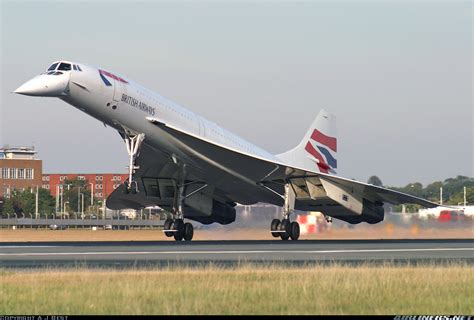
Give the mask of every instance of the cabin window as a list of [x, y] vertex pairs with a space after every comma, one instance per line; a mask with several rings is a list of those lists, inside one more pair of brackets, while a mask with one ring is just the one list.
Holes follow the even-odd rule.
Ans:
[[82, 72], [82, 70], [79, 65], [77, 65], [77, 69]]
[[61, 63], [58, 68], [58, 70], [66, 71], [70, 71], [71, 69], [71, 64], [67, 63]]
[[73, 69], [77, 71], [77, 69], [76, 65], [73, 65]]

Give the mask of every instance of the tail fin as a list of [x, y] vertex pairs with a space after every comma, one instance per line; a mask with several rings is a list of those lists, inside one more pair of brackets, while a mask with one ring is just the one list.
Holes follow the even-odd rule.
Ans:
[[289, 165], [312, 171], [336, 174], [335, 170], [337, 167], [337, 136], [336, 119], [335, 115], [329, 113], [324, 110], [321, 110], [309, 129], [305, 136], [298, 146], [284, 153], [276, 156]]

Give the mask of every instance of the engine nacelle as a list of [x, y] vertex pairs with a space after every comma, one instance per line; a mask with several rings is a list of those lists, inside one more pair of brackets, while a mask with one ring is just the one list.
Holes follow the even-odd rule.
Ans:
[[[205, 224], [210, 224], [215, 222], [221, 224], [228, 224], [235, 221], [236, 215], [235, 204], [222, 203], [213, 198], [213, 188], [209, 187], [204, 190], [204, 191], [196, 193], [184, 201], [184, 217]], [[187, 191], [192, 193], [192, 189]]]
[[372, 202], [365, 199], [363, 199], [363, 208], [361, 216], [362, 221], [364, 221], [370, 224], [374, 224], [380, 222], [384, 220], [384, 210], [383, 203], [377, 202]]
[[206, 212], [198, 211], [192, 207], [184, 207], [184, 217], [193, 220], [197, 221], [203, 224], [210, 224], [215, 222], [221, 224], [225, 225], [234, 222], [236, 218], [236, 214], [235, 205], [222, 203], [212, 199], [212, 207], [210, 212]]

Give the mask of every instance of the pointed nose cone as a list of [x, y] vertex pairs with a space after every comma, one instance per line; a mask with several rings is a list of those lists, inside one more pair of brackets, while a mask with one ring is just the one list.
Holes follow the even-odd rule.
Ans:
[[28, 81], [12, 92], [19, 94], [31, 96], [56, 97], [66, 95], [65, 91], [67, 87], [68, 81], [68, 77], [65, 75], [40, 75]]
[[31, 96], [41, 96], [42, 91], [44, 91], [44, 89], [48, 89], [43, 85], [34, 79], [28, 81], [13, 91], [14, 93], [19, 94]]

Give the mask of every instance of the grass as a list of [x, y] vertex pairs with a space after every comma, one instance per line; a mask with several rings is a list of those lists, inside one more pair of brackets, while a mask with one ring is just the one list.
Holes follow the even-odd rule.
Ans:
[[200, 267], [172, 267], [161, 269], [136, 270], [92, 269], [78, 269], [18, 271], [0, 270], [0, 314], [198, 314], [474, 314], [474, 268], [468, 264], [401, 266], [388, 264], [381, 266], [348, 266], [335, 264], [303, 267], [271, 266], [239, 266], [231, 268], [223, 268], [214, 266]]

